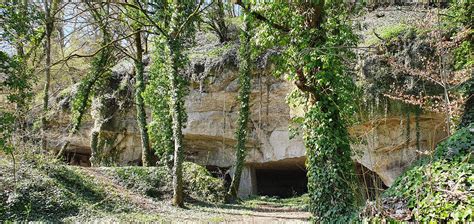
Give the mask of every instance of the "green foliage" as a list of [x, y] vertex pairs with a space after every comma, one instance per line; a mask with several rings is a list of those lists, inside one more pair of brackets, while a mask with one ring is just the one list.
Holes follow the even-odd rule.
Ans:
[[18, 56], [9, 57], [4, 51], [0, 51], [0, 80], [1, 88], [8, 91], [7, 100], [11, 103], [13, 103], [17, 105], [19, 109], [25, 109], [28, 105], [32, 98], [33, 94], [31, 90], [33, 78], [30, 70], [24, 66], [24, 61], [25, 59]]
[[147, 168], [141, 167], [126, 167], [108, 168], [104, 168], [110, 173], [112, 173], [112, 175], [116, 175], [120, 185], [124, 186], [129, 189], [133, 189], [135, 192], [154, 198], [161, 199], [165, 196], [169, 196], [170, 189], [169, 184], [171, 181], [169, 174], [169, 170], [162, 166], [160, 167]]
[[463, 26], [467, 26], [472, 28], [472, 18], [474, 17], [473, 12], [474, 14], [474, 5], [473, 5], [471, 0], [451, 0], [450, 5], [447, 11], [446, 12], [446, 22], [448, 23], [444, 24], [449, 28], [457, 28], [457, 29]]
[[459, 46], [455, 48], [453, 52], [454, 54], [454, 69], [456, 70], [460, 70], [466, 68], [466, 69], [471, 68], [474, 66], [474, 47], [473, 43], [469, 40], [464, 40]]
[[0, 90], [7, 91], [7, 102], [2, 103], [13, 105], [9, 108], [0, 108], [0, 151], [2, 151], [13, 156], [14, 148], [12, 136], [17, 128], [19, 123], [23, 120], [25, 109], [27, 108], [32, 96], [31, 87], [32, 78], [28, 68], [24, 67], [22, 62], [23, 58], [16, 56], [10, 57], [4, 52], [0, 50]]
[[278, 35], [266, 24], [261, 28], [255, 41], [257, 45], [264, 47], [270, 47], [275, 43], [286, 48], [277, 62], [277, 74], [284, 75], [292, 81], [305, 82], [306, 87], [300, 87], [306, 90], [299, 94], [294, 93], [287, 98], [290, 105], [307, 106], [302, 127], [307, 151], [308, 188], [310, 200], [310, 210], [313, 214], [315, 222], [333, 222], [347, 220], [353, 214], [355, 201], [352, 188], [354, 179], [348, 133], [346, 127], [353, 110], [353, 94], [356, 88], [349, 77], [348, 70], [344, 61], [353, 58], [354, 54], [347, 47], [354, 46], [357, 38], [352, 32], [345, 6], [341, 1], [333, 1], [324, 5], [324, 17], [320, 28], [306, 26], [304, 21], [308, 18], [300, 11], [305, 9], [305, 5], [282, 3], [264, 7], [266, 16], [282, 25], [292, 28], [288, 35]]
[[389, 40], [396, 37], [400, 34], [407, 31], [407, 30], [412, 28], [411, 26], [404, 24], [401, 23], [393, 26], [391, 26], [385, 27], [381, 29], [380, 34], [381, 37], [386, 40]]
[[36, 7], [30, 7], [33, 5], [25, 5], [19, 2], [13, 1], [2, 1], [0, 4], [0, 21], [3, 21], [0, 25], [0, 35], [4, 41], [6, 41], [15, 47], [19, 45], [24, 46], [30, 44], [32, 45], [27, 47], [33, 47], [40, 43], [44, 30], [41, 19], [44, 19], [44, 14]]
[[[110, 75], [109, 69], [114, 60], [112, 56], [112, 48], [103, 48], [92, 60], [91, 65], [91, 71], [87, 75], [80, 83], [72, 101], [72, 119], [73, 127], [70, 133], [74, 133], [78, 131], [80, 127], [85, 111], [90, 107], [91, 103], [91, 99], [95, 92], [101, 89], [107, 82], [105, 81], [107, 76]], [[104, 44], [106, 44], [107, 38], [104, 37]]]
[[13, 132], [14, 128], [14, 124], [15, 118], [13, 114], [6, 112], [0, 111], [0, 151], [2, 151], [7, 154], [12, 154], [14, 150], [14, 148], [10, 141], [11, 140], [11, 136]]
[[282, 198], [263, 196], [255, 196], [245, 200], [243, 202], [244, 205], [254, 208], [258, 208], [261, 205], [269, 205], [272, 207], [281, 207], [288, 208], [300, 211], [309, 211], [309, 205], [310, 199], [308, 194], [305, 194], [297, 197], [287, 198]]
[[[122, 188], [129, 189], [141, 195], [160, 200], [168, 198], [172, 194], [171, 175], [167, 167], [127, 167], [86, 169], [78, 167], [68, 166], [43, 155], [35, 154], [22, 154], [20, 158], [17, 182], [15, 185], [9, 168], [10, 164], [6, 159], [0, 157], [0, 172], [3, 176], [0, 180], [0, 221], [33, 221], [56, 222], [67, 222], [113, 215], [143, 212], [141, 207], [136, 205]], [[213, 177], [204, 167], [191, 163], [184, 163], [185, 191], [194, 199], [209, 202], [222, 202], [224, 193], [223, 180]]]
[[[39, 155], [24, 155], [23, 159], [19, 162], [18, 179], [14, 186], [11, 175], [4, 175], [0, 180], [0, 212], [0, 220], [25, 221], [36, 221], [57, 222], [62, 221], [67, 218], [76, 216], [82, 214], [91, 214], [105, 212], [124, 212], [133, 210], [133, 206], [129, 205], [126, 201], [116, 196], [109, 195], [105, 186], [99, 184], [92, 178], [78, 169], [54, 162], [50, 158]], [[5, 174], [9, 173], [4, 159], [0, 159], [0, 172]]]
[[456, 160], [459, 155], [466, 155], [470, 154], [474, 152], [474, 123], [472, 123], [465, 127], [460, 129], [446, 140], [438, 145], [434, 155], [435, 159], [446, 160]]
[[187, 195], [195, 199], [201, 200], [214, 203], [218, 202], [222, 203], [224, 200], [224, 196], [225, 190], [223, 180], [213, 177], [205, 167], [189, 162], [185, 162], [183, 168], [184, 189]]
[[[151, 108], [152, 116], [152, 120], [148, 125], [148, 129], [150, 138], [154, 152], [158, 157], [161, 163], [171, 166], [173, 159], [174, 144], [173, 140], [172, 119], [170, 112], [170, 91], [168, 75], [170, 71], [170, 66], [166, 64], [169, 53], [169, 48], [163, 43], [164, 39], [157, 38], [155, 45], [156, 48], [153, 52], [151, 68], [149, 74], [150, 75], [149, 82], [143, 96], [146, 104]], [[183, 123], [185, 122], [185, 118], [183, 118]]]
[[[411, 39], [416, 36], [427, 35], [425, 34], [429, 31], [425, 29], [421, 29], [412, 25], [407, 24], [403, 23], [397, 23], [399, 24], [389, 26], [385, 26], [380, 28], [376, 30], [376, 32], [379, 36], [381, 38], [385, 41], [390, 42], [395, 41], [400, 38], [405, 39]], [[370, 45], [378, 44], [382, 41], [379, 38], [374, 35], [373, 35], [365, 41], [365, 45], [371, 46]]]
[[[105, 171], [109, 174], [115, 176], [119, 184], [138, 193], [160, 200], [162, 199], [169, 198], [172, 192], [171, 182], [172, 178], [168, 168], [164, 166], [159, 166], [155, 167], [129, 167], [105, 168]], [[224, 184], [222, 180], [214, 177], [202, 166], [189, 162], [184, 162], [184, 190], [188, 196], [195, 200], [199, 200], [207, 202], [223, 202], [224, 196]]]
[[474, 161], [472, 157], [474, 146], [474, 123], [467, 127], [460, 129], [452, 136], [447, 140], [437, 146], [435, 153], [432, 159], [427, 158], [420, 161], [396, 180], [394, 184], [386, 191], [384, 197], [395, 197], [407, 200], [407, 207], [413, 210], [415, 220], [421, 222], [443, 222], [448, 221], [461, 222], [474, 220], [474, 198], [472, 194], [474, 183]]

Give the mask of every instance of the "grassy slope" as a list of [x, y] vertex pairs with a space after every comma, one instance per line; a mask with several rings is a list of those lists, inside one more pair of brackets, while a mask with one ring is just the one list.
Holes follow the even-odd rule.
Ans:
[[304, 212], [305, 196], [293, 199], [255, 198], [243, 201], [239, 204], [227, 205], [219, 203], [223, 196], [222, 181], [212, 177], [204, 168], [187, 162], [185, 168], [185, 190], [188, 196], [185, 210], [170, 206], [171, 190], [169, 173], [166, 168], [160, 167], [145, 168], [141, 167], [117, 167], [89, 168], [68, 166], [37, 156], [28, 155], [21, 158], [18, 166], [17, 181], [14, 185], [11, 160], [3, 156], [0, 157], [0, 222], [7, 220], [18, 221], [78, 222], [129, 222], [133, 221], [148, 222], [180, 222], [187, 221], [208, 223], [231, 222], [294, 222], [298, 223], [307, 222], [310, 213]]
[[[5, 157], [0, 158], [0, 220], [25, 220], [48, 221], [86, 220], [91, 217], [97, 218], [134, 215], [145, 218], [143, 211], [151, 211], [168, 203], [171, 193], [170, 178], [166, 169], [161, 167], [148, 168], [136, 167], [102, 168], [92, 168], [74, 167], [48, 161], [43, 157], [30, 155], [20, 160], [17, 169], [16, 184], [12, 172], [12, 164]], [[185, 189], [189, 199], [212, 203], [222, 200], [223, 182], [210, 176], [204, 168], [188, 162], [185, 166], [185, 174], [186, 180]], [[159, 219], [159, 215], [148, 216], [147, 218]]]

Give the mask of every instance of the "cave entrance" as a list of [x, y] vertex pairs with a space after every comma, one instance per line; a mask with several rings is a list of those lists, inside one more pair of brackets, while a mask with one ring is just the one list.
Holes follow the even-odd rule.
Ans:
[[257, 195], [274, 196], [285, 198], [299, 196], [307, 192], [307, 180], [306, 171], [304, 163], [305, 160], [303, 156], [302, 158], [295, 158], [272, 162], [257, 164], [254, 166], [257, 186]]

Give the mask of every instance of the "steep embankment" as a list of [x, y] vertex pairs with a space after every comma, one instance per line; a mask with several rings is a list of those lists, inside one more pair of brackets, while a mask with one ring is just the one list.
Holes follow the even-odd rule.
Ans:
[[474, 160], [473, 156], [474, 148], [474, 123], [460, 129], [452, 136], [447, 140], [438, 146], [433, 156], [419, 161], [411, 168], [396, 180], [396, 181], [384, 194], [382, 200], [382, 204], [368, 204], [365, 210], [364, 216], [368, 216], [374, 219], [390, 219], [410, 221], [429, 222], [437, 220], [461, 222], [474, 220]]
[[266, 198], [258, 198], [235, 205], [224, 205], [220, 203], [223, 196], [223, 184], [221, 180], [214, 178], [202, 167], [192, 163], [185, 164], [185, 190], [188, 196], [186, 209], [172, 207], [169, 199], [172, 193], [171, 180], [166, 167], [152, 167], [148, 168], [138, 167], [90, 168], [69, 166], [59, 163], [52, 163], [40, 156], [24, 155], [17, 164], [16, 181], [13, 173], [11, 161], [2, 156], [0, 160], [0, 220], [63, 222], [118, 221], [177, 222], [189, 221], [196, 222], [246, 222], [250, 223], [259, 222], [307, 222], [310, 213], [305, 212], [303, 207], [299, 206], [305, 199], [298, 199], [289, 201]]

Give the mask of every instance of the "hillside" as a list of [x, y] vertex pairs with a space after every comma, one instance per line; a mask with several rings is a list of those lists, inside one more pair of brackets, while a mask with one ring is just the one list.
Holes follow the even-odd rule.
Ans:
[[165, 167], [153, 167], [147, 168], [137, 167], [96, 168], [74, 167], [68, 166], [61, 163], [49, 163], [49, 159], [36, 155], [26, 155], [17, 162], [17, 180], [15, 188], [11, 161], [0, 158], [0, 170], [2, 175], [0, 179], [0, 220], [5, 221], [11, 220], [55, 222], [170, 222], [180, 222], [187, 221], [211, 223], [218, 223], [227, 222], [231, 223], [244, 221], [248, 223], [281, 221], [298, 223], [308, 221], [309, 215], [297, 199], [289, 201], [267, 198], [255, 198], [232, 205], [226, 205], [222, 203], [222, 181], [212, 177], [200, 166], [189, 163], [185, 165], [186, 191], [190, 196], [186, 201], [186, 207], [182, 209], [171, 206], [169, 199], [172, 193], [168, 174]]

